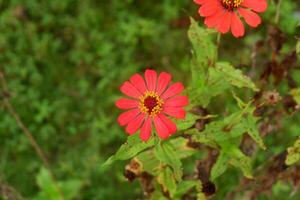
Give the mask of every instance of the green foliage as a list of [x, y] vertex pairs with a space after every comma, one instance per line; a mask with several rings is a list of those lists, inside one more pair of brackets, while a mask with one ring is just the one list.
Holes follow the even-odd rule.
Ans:
[[163, 191], [165, 192], [169, 192], [171, 198], [173, 198], [175, 193], [177, 189], [177, 186], [175, 178], [172, 171], [169, 167], [167, 167], [158, 175], [157, 179], [158, 183], [160, 183], [163, 187]]
[[[182, 169], [180, 168], [181, 162], [180, 160], [191, 156], [197, 152], [192, 148], [188, 147], [187, 144], [188, 140], [184, 138], [175, 138], [171, 140], [168, 142], [170, 143], [157, 145], [153, 149], [149, 149], [137, 155], [135, 158], [141, 164], [141, 168], [145, 171], [151, 174], [157, 176], [160, 172], [161, 174], [161, 167], [159, 166], [169, 165], [172, 169], [177, 170], [178, 170], [175, 175], [175, 177], [177, 177], [179, 181], [181, 178]], [[172, 156], [176, 156], [178, 158], [173, 158]], [[171, 152], [171, 155], [166, 154]], [[163, 147], [160, 146], [163, 145]]]
[[169, 141], [170, 144], [176, 152], [176, 155], [180, 158], [178, 159], [183, 159], [191, 156], [197, 152], [196, 150], [188, 146], [188, 144], [189, 140], [185, 138], [178, 137]]
[[229, 158], [228, 154], [227, 156], [223, 150], [218, 157], [216, 162], [213, 167], [211, 173], [211, 179], [214, 180], [221, 175], [226, 171], [228, 167]]
[[288, 153], [285, 163], [288, 165], [292, 165], [300, 161], [300, 138], [299, 138], [292, 147], [290, 147], [287, 149]]
[[141, 167], [144, 171], [149, 173], [150, 174], [156, 176], [160, 173], [160, 167], [157, 167], [160, 165], [160, 161], [155, 156], [153, 151], [147, 151], [140, 153], [136, 158], [141, 165]]
[[190, 100], [191, 104], [195, 104], [196, 102], [201, 104], [206, 105], [209, 99], [206, 99], [205, 96], [208, 91], [206, 86], [209, 66], [213, 66], [216, 58], [216, 47], [212, 40], [212, 34], [215, 32], [198, 26], [197, 22], [191, 17], [191, 23], [190, 28], [188, 32], [188, 35], [193, 47], [193, 58], [191, 66], [191, 73], [192, 77], [191, 86], [189, 93]]
[[[212, 42], [213, 37], [212, 34], [216, 32], [215, 31], [202, 28], [198, 24], [192, 17], [191, 20], [191, 24], [188, 33], [188, 35], [193, 47], [193, 53], [196, 64], [192, 66], [192, 74], [194, 74], [195, 79], [200, 79], [199, 74], [201, 76], [203, 72], [206, 72], [202, 69], [208, 69], [208, 67], [213, 65], [216, 59], [216, 53], [217, 49], [216, 45]], [[203, 78], [202, 76], [201, 79]]]
[[189, 180], [185, 180], [187, 181], [182, 181], [178, 184], [176, 192], [173, 197], [173, 199], [178, 200], [176, 199], [181, 199], [182, 196], [189, 191], [195, 187], [197, 187], [199, 183], [197, 182], [199, 181]]
[[134, 134], [136, 135], [129, 136], [127, 142], [121, 146], [117, 152], [109, 158], [108, 159], [103, 165], [103, 167], [111, 165], [114, 161], [121, 160], [126, 160], [132, 158], [142, 151], [153, 146], [154, 146], [156, 137], [155, 139], [153, 136], [151, 139], [146, 142], [142, 142], [142, 140], [140, 139], [138, 134]]
[[243, 75], [241, 71], [236, 69], [228, 63], [224, 62], [218, 62], [217, 64], [216, 62], [216, 67], [214, 69], [217, 71], [213, 72], [219, 74], [220, 78], [222, 75], [223, 80], [222, 81], [223, 83], [226, 82], [230, 84], [231, 85], [241, 88], [249, 88], [253, 90], [254, 91], [258, 91], [258, 89], [249, 77]]
[[[268, 159], [284, 151], [300, 135], [299, 114], [296, 108], [299, 103], [299, 60], [293, 61], [286, 56], [296, 50], [299, 58], [300, 46], [297, 35], [299, 31], [299, 4], [292, 0], [284, 0], [279, 7], [276, 1], [269, 1], [268, 11], [262, 14], [262, 24], [254, 29], [247, 27], [245, 38], [236, 39], [228, 34], [222, 36], [212, 29], [207, 29], [201, 20], [192, 20], [188, 29], [189, 17], [198, 15], [197, 6], [191, 1], [175, 1], [169, 0], [155, 1], [111, 0], [96, 1], [60, 0], [45, 1], [31, 0], [0, 0], [0, 72], [4, 73], [9, 92], [0, 87], [0, 98], [8, 96], [14, 108], [49, 160], [52, 173], [55, 177], [55, 182], [32, 148], [27, 138], [0, 99], [0, 179], [12, 186], [26, 199], [50, 200], [55, 199], [90, 199], [108, 200], [129, 199], [142, 199], [147, 185], [153, 193], [147, 193], [146, 199], [158, 200], [190, 198], [206, 199], [201, 182], [198, 178], [196, 163], [214, 159], [208, 152], [219, 153], [215, 163], [211, 163], [210, 180], [217, 186], [217, 193], [207, 199], [223, 200], [231, 191], [236, 191], [242, 174], [249, 179], [257, 176], [252, 172], [273, 164]], [[113, 104], [120, 96], [119, 86], [134, 73], [142, 73], [146, 67], [171, 73], [174, 81], [181, 81], [188, 87], [185, 91], [190, 100], [189, 110], [196, 106], [207, 111], [204, 115], [188, 113], [185, 120], [174, 120], [178, 131], [165, 142], [154, 137], [146, 143], [141, 141], [137, 134], [128, 137], [116, 121], [119, 112]], [[268, 195], [257, 194], [257, 199], [285, 199], [298, 200], [300, 193], [295, 190], [296, 186], [286, 181], [276, 181], [268, 191]], [[147, 173], [151, 178], [148, 186], [140, 174], [135, 175], [137, 180], [131, 183], [124, 179], [125, 163], [132, 158], [140, 165], [142, 173]], [[288, 148], [286, 163], [291, 171], [299, 164], [298, 139], [293, 146]], [[283, 100], [276, 105], [268, 105], [259, 97], [268, 90], [277, 90]], [[246, 199], [247, 190], [236, 193], [235, 199]], [[262, 108], [267, 109], [259, 118], [253, 115]], [[248, 142], [254, 150], [248, 155]], [[281, 74], [282, 82], [275, 82]], [[257, 189], [255, 184], [250, 189]]]
[[77, 196], [80, 188], [82, 184], [80, 180], [71, 180], [61, 181], [57, 183], [58, 185], [54, 182], [48, 170], [44, 168], [41, 168], [39, 173], [37, 177], [37, 183], [41, 190], [37, 196], [32, 199], [39, 200], [47, 200], [64, 199], [68, 200], [73, 199]]
[[224, 153], [230, 156], [229, 163], [236, 167], [241, 169], [245, 177], [246, 176], [248, 178], [253, 178], [252, 171], [252, 169], [251, 158], [250, 158], [242, 153], [242, 152], [237, 146], [233, 145], [229, 145], [227, 146], [222, 148], [222, 151], [226, 152]]
[[174, 122], [179, 125], [177, 125], [177, 131], [182, 131], [187, 129], [191, 127], [195, 124], [195, 122], [199, 117], [193, 114], [189, 113], [188, 112], [185, 118], [186, 119], [175, 119]]
[[300, 41], [298, 41], [296, 45], [296, 51], [299, 56], [300, 54]]
[[253, 115], [253, 108], [251, 102], [240, 108], [243, 109], [232, 114], [219, 121], [213, 122], [207, 125], [204, 131], [200, 132], [193, 130], [188, 132], [193, 135], [194, 140], [199, 142], [204, 143], [214, 148], [220, 148], [220, 154], [215, 165], [213, 167], [211, 177], [213, 181], [216, 178], [226, 171], [228, 164], [231, 164], [241, 169], [246, 177], [250, 178], [252, 177], [251, 170], [251, 159], [243, 154], [239, 148], [238, 149], [240, 139], [243, 134], [248, 133], [258, 144], [261, 148], [265, 148], [264, 144], [258, 132], [256, 125], [256, 120]]
[[296, 89], [292, 89], [290, 92], [290, 93], [293, 97], [295, 101], [299, 104], [300, 104], [300, 88], [294, 88]]
[[181, 181], [182, 177], [182, 164], [178, 156], [177, 157], [177, 153], [172, 145], [168, 142], [163, 142], [155, 146], [154, 153], [157, 159], [161, 162], [165, 164], [166, 164], [172, 168], [174, 175], [174, 176], [177, 181]]
[[193, 58], [191, 66], [192, 80], [190, 92], [191, 104], [199, 103], [203, 106], [207, 106], [211, 98], [218, 95], [223, 93], [224, 90], [228, 89], [230, 85], [235, 86], [241, 88], [245, 87], [257, 91], [257, 88], [250, 78], [242, 74], [241, 70], [234, 69], [229, 63], [225, 62], [216, 62], [216, 57], [217, 53], [216, 46], [213, 41], [212, 38], [214, 31], [209, 31], [211, 30], [201, 28], [192, 18], [191, 20], [191, 25], [188, 34], [193, 47]]
[[[205, 130], [201, 132], [195, 129], [188, 130], [187, 133], [191, 134], [194, 141], [206, 144], [214, 148], [218, 148], [220, 150], [220, 154], [215, 165], [213, 166], [211, 176], [212, 180], [215, 179], [226, 171], [229, 164], [241, 169], [246, 177], [253, 178], [252, 173], [251, 158], [250, 158], [243, 154], [239, 148], [240, 139], [246, 132], [258, 143], [261, 148], [265, 149], [264, 143], [260, 136], [256, 125], [258, 119], [253, 116], [253, 114], [255, 107], [251, 105], [251, 101], [246, 104], [234, 95], [234, 98], [237, 100], [240, 110], [220, 120], [212, 122], [205, 126]], [[205, 101], [196, 101], [204, 106], [207, 106], [212, 98], [223, 93], [234, 86], [238, 88], [249, 88], [254, 91], [258, 91], [258, 89], [249, 77], [245, 76], [242, 72], [226, 62], [216, 62], [213, 66], [208, 69], [207, 64], [202, 61], [211, 62], [209, 61], [215, 60], [214, 54], [210, 53], [210, 50], [217, 51], [211, 46], [214, 46], [211, 40], [207, 35], [208, 33], [203, 30], [192, 20], [191, 26], [189, 32], [190, 39], [193, 45], [194, 51], [194, 59], [202, 64], [200, 65], [195, 65], [199, 67], [198, 71], [192, 68], [192, 74], [200, 75], [197, 79], [207, 80], [201, 85], [198, 84], [195, 89], [198, 93], [192, 93], [191, 96], [195, 95], [200, 99], [205, 99]], [[202, 51], [196, 49], [200, 47]], [[196, 62], [191, 64], [194, 66]], [[205, 40], [201, 38], [206, 38]]]

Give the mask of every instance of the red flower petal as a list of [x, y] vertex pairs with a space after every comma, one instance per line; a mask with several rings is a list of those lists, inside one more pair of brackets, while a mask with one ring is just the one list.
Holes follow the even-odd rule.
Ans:
[[164, 107], [163, 110], [164, 113], [168, 114], [168, 115], [176, 118], [183, 119], [185, 118], [186, 112], [183, 108], [179, 107]]
[[162, 120], [168, 129], [169, 130], [169, 134], [171, 135], [175, 133], [176, 133], [177, 129], [177, 128], [174, 122], [173, 122], [168, 118], [164, 115], [162, 114], [161, 113], [158, 117]]
[[153, 121], [154, 121], [154, 125], [158, 135], [160, 138], [165, 139], [169, 137], [169, 130], [168, 128], [164, 123], [159, 117], [155, 117]]
[[157, 88], [156, 91], [158, 95], [161, 95], [165, 90], [167, 86], [170, 82], [172, 77], [169, 73], [164, 72], [160, 73], [160, 74], [158, 78]]
[[141, 93], [128, 81], [126, 81], [120, 88], [120, 89], [125, 95], [135, 98], [139, 98], [140, 95], [141, 97]]
[[144, 123], [142, 127], [141, 126], [140, 137], [143, 141], [147, 141], [150, 138], [151, 134], [152, 122], [151, 118], [147, 118]]
[[168, 88], [162, 95], [161, 98], [166, 99], [167, 99], [176, 95], [180, 93], [184, 90], [184, 85], [183, 87], [182, 83], [178, 83], [180, 82], [176, 83], [175, 83]]
[[223, 34], [228, 32], [230, 28], [231, 24], [231, 12], [226, 11], [224, 15], [223, 14], [221, 22], [216, 26], [218, 27], [216, 27], [219, 32], [223, 33]]
[[120, 115], [119, 115], [118, 119], [118, 123], [122, 126], [125, 126], [126, 125], [140, 113], [139, 109], [132, 109], [134, 110], [130, 110], [125, 112]]
[[203, 4], [199, 9], [198, 11], [200, 15], [200, 16], [205, 17], [213, 15], [217, 11], [221, 4], [219, 2], [215, 0], [211, 0], [211, 2]]
[[156, 87], [157, 75], [156, 71], [152, 70], [149, 70], [149, 69], [145, 71], [145, 77], [147, 85], [149, 91], [155, 91]]
[[194, 0], [195, 3], [201, 5], [205, 3], [206, 2], [208, 1], [206, 0]]
[[214, 15], [207, 17], [206, 17], [204, 22], [207, 26], [209, 28], [217, 27], [215, 26], [218, 25], [222, 19], [223, 14], [225, 13], [224, 9], [221, 9], [214, 14]]
[[[158, 136], [161, 138], [165, 139], [176, 132], [177, 128], [174, 122], [168, 118], [165, 114], [179, 118], [185, 118], [185, 111], [180, 107], [182, 107], [188, 104], [188, 100], [186, 96], [175, 96], [184, 90], [182, 83], [175, 83], [168, 87], [171, 80], [171, 75], [162, 71], [158, 78], [155, 70], [145, 70], [145, 79], [138, 74], [134, 74], [130, 79], [130, 81], [126, 81], [120, 88], [123, 93], [137, 99], [123, 98], [116, 101], [116, 106], [121, 109], [131, 109], [121, 114], [118, 118], [118, 123], [122, 126], [126, 126], [126, 132], [130, 134], [135, 134], [140, 128], [140, 134], [139, 136], [143, 141], [147, 141], [151, 136], [152, 128], [152, 119]], [[139, 109], [140, 102], [139, 98], [148, 91], [158, 92], [158, 97], [166, 102], [162, 105], [165, 107], [159, 107], [163, 110], [157, 110], [157, 113], [151, 113], [151, 117], [149, 117], [150, 113], [146, 114]], [[143, 103], [151, 109], [152, 103], [151, 98]]]
[[265, 0], [244, 0], [242, 4], [241, 5], [248, 8], [252, 9], [253, 11], [260, 12], [265, 12], [265, 11], [267, 8], [267, 1]]
[[245, 31], [244, 25], [243, 24], [240, 19], [237, 15], [237, 14], [233, 12], [232, 15], [231, 30], [232, 34], [236, 37], [242, 37], [244, 35]]
[[239, 7], [238, 11], [243, 17], [245, 19], [246, 23], [253, 27], [257, 27], [261, 22], [261, 20], [259, 16], [254, 12], [246, 9], [240, 8]]
[[[245, 0], [241, 1], [241, 4], [236, 7], [232, 5], [226, 6], [223, 5], [221, 0], [193, 0], [197, 4], [201, 6], [198, 11], [201, 16], [205, 17], [204, 24], [209, 28], [215, 28], [218, 32], [227, 33], [231, 29], [232, 34], [236, 37], [240, 37], [245, 34], [245, 30], [244, 26], [239, 17], [235, 12], [239, 12], [238, 9], [249, 8], [245, 12], [241, 11], [240, 14], [244, 16], [246, 23], [253, 27], [257, 27], [261, 22], [261, 18], [254, 12], [263, 12], [267, 9], [268, 3], [267, 5], [267, 0]], [[229, 1], [226, 3], [233, 3], [233, 1]]]
[[135, 133], [141, 126], [143, 121], [144, 121], [145, 117], [145, 115], [143, 114], [141, 114], [134, 119], [129, 122], [126, 128], [126, 132], [130, 134], [131, 135]]
[[115, 104], [118, 108], [122, 109], [126, 109], [137, 108], [139, 106], [139, 102], [135, 100], [123, 98], [122, 98], [118, 100], [117, 100]]
[[189, 101], [188, 103], [188, 98], [185, 96], [175, 96], [177, 97], [170, 98], [166, 101], [164, 105], [167, 107], [180, 107], [188, 105]]
[[147, 88], [144, 80], [142, 76], [138, 74], [134, 74], [132, 77], [131, 75], [130, 82], [142, 93], [146, 92]]

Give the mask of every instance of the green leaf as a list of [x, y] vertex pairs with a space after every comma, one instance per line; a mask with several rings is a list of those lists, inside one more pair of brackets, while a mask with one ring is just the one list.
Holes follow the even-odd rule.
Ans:
[[230, 115], [221, 120], [213, 122], [207, 124], [204, 131], [200, 132], [195, 129], [189, 130], [185, 132], [192, 135], [192, 140], [198, 142], [209, 145], [209, 146], [213, 147], [217, 145], [222, 145], [223, 141], [228, 141], [232, 139], [241, 137], [244, 133], [248, 133], [254, 141], [256, 141], [261, 148], [266, 149], [263, 141], [258, 131], [257, 124], [256, 124], [258, 119], [253, 116], [253, 108], [249, 107], [245, 107], [244, 109]]
[[264, 142], [260, 135], [258, 130], [257, 123], [258, 118], [254, 117], [254, 116], [249, 114], [244, 118], [242, 123], [245, 129], [245, 130], [251, 137], [262, 149], [266, 149]]
[[258, 91], [258, 89], [248, 76], [243, 75], [242, 71], [236, 69], [230, 64], [226, 62], [218, 62], [215, 67], [210, 67], [207, 74], [202, 75], [198, 72], [198, 79], [204, 82], [197, 82], [191, 89], [189, 93], [191, 100], [192, 104], [197, 103], [205, 107], [207, 106], [211, 99], [211, 98], [221, 94], [226, 90], [233, 86], [241, 88], [249, 88], [255, 91]]
[[185, 194], [194, 187], [196, 187], [197, 186], [199, 181], [197, 180], [183, 180], [185, 181], [181, 181], [177, 186], [177, 189], [175, 194], [174, 195], [174, 200], [181, 200], [182, 196]]
[[145, 151], [136, 156], [136, 158], [141, 165], [142, 170], [147, 172], [155, 176], [157, 176], [159, 172], [160, 169], [159, 168], [160, 161], [156, 158], [153, 151]]
[[40, 196], [45, 196], [45, 199], [53, 200], [56, 199], [61, 199], [60, 193], [58, 191], [57, 187], [54, 183], [50, 175], [50, 174], [46, 168], [41, 168], [39, 173], [36, 179], [37, 181], [38, 186], [40, 187], [41, 191], [39, 195]]
[[[237, 112], [232, 114], [219, 121], [212, 122], [206, 125], [205, 130], [201, 132], [193, 131], [195, 135], [193, 136], [196, 141], [206, 143], [216, 143], [220, 145], [221, 145], [223, 141], [242, 136], [245, 132], [245, 130], [241, 124], [243, 111], [239, 111]], [[190, 130], [186, 132], [192, 132]]]
[[[249, 109], [251, 105], [252, 101], [251, 101], [247, 103], [246, 103], [239, 98], [234, 92], [232, 92], [233, 96], [237, 103], [239, 108], [242, 109], [248, 108]], [[250, 109], [249, 113], [251, 111]]]
[[[160, 170], [159, 166], [161, 161], [155, 156], [154, 151], [152, 148], [151, 150], [145, 151], [141, 153], [135, 157], [139, 163], [141, 163], [142, 170], [147, 172], [155, 176], [157, 176], [160, 171]], [[168, 140], [169, 144], [170, 143], [174, 150], [176, 155], [179, 159], [182, 159], [190, 156], [197, 152], [196, 151], [196, 150], [187, 146], [188, 140], [188, 139], [180, 137]]]
[[208, 90], [206, 95], [208, 95], [211, 97], [212, 97], [216, 96], [220, 94], [231, 87], [231, 85], [227, 82], [225, 80], [224, 74], [222, 73], [214, 67], [210, 67], [212, 68], [209, 68], [209, 76], [207, 86]]
[[209, 66], [213, 66], [215, 62], [217, 49], [212, 39], [212, 33], [216, 33], [214, 31], [200, 27], [196, 21], [191, 18], [191, 25], [188, 32], [188, 35], [193, 47], [193, 57], [191, 65], [191, 75], [192, 73], [191, 87], [189, 91], [190, 103], [192, 105], [201, 105], [205, 106], [208, 104], [210, 97], [206, 95], [208, 92], [207, 88], [208, 72]]
[[150, 200], [169, 200], [164, 196], [163, 195], [160, 191], [155, 190], [151, 195]]
[[155, 190], [151, 195], [150, 200], [167, 200], [169, 199], [165, 197], [161, 191]]
[[202, 191], [203, 187], [202, 188], [202, 183], [199, 181], [196, 187], [197, 193], [197, 200], [207, 200], [206, 196], [205, 195]]
[[296, 89], [292, 89], [290, 92], [290, 94], [293, 96], [294, 100], [298, 103], [296, 104], [300, 104], [300, 88], [294, 88]]
[[296, 45], [296, 50], [297, 54], [299, 54], [300, 56], [300, 41], [298, 41]]
[[167, 200], [169, 199], [165, 197], [162, 190], [161, 185], [155, 181], [153, 183], [154, 187], [154, 191], [152, 194], [151, 193], [150, 200]]
[[247, 103], [242, 102], [240, 99], [237, 99], [239, 105], [242, 110], [240, 110], [226, 117], [222, 120], [209, 123], [203, 132], [204, 135], [197, 134], [196, 139], [200, 142], [210, 141], [212, 140], [217, 143], [219, 143], [225, 140], [230, 140], [230, 138], [235, 138], [241, 136], [245, 133], [247, 133], [251, 136], [254, 141], [256, 141], [261, 148], [266, 149], [263, 141], [259, 134], [257, 126], [257, 120], [259, 119], [253, 116], [253, 112], [255, 108], [251, 105], [251, 101]]
[[236, 69], [230, 64], [226, 62], [220, 62], [216, 63], [216, 70], [223, 74], [224, 79], [230, 84], [240, 88], [249, 88], [253, 90], [254, 91], [259, 91], [259, 90], [255, 85], [250, 78], [244, 75], [243, 74], [241, 70]]
[[251, 105], [252, 103], [252, 101], [251, 101], [247, 103], [244, 102], [234, 94], [234, 98], [235, 98], [240, 108], [243, 109], [242, 114], [242, 119], [241, 123], [243, 127], [245, 132], [247, 132], [250, 136], [262, 149], [266, 149], [263, 140], [260, 135], [258, 129], [257, 124], [257, 120], [258, 122], [259, 118], [254, 116], [253, 113], [255, 109], [255, 107]]
[[158, 183], [160, 183], [163, 187], [163, 191], [166, 192], [164, 193], [169, 192], [170, 196], [173, 197], [176, 191], [177, 186], [176, 181], [173, 174], [172, 170], [168, 167], [167, 167], [158, 175], [157, 179]]
[[183, 174], [182, 169], [182, 164], [176, 151], [171, 144], [167, 141], [166, 142], [162, 142], [159, 144], [155, 146], [154, 153], [157, 159], [164, 163], [165, 164], [169, 165], [173, 170], [174, 175], [176, 180], [180, 182]]
[[215, 140], [214, 141], [214, 137], [207, 132], [200, 132], [196, 129], [193, 129], [189, 130], [185, 133], [192, 135], [192, 141], [193, 141], [205, 144], [213, 148], [217, 148], [218, 146]]
[[207, 139], [211, 141], [216, 141], [214, 142], [218, 143], [218, 141], [228, 140], [230, 136], [230, 132], [224, 132], [223, 130], [226, 126], [226, 122], [225, 124], [223, 120], [222, 121], [218, 121], [212, 122], [207, 125], [206, 126], [204, 131], [202, 131], [201, 136], [202, 134], [206, 135]]
[[177, 127], [177, 131], [182, 131], [187, 129], [193, 126], [198, 118], [200, 117], [198, 116], [197, 116], [191, 113], [187, 112], [187, 114], [184, 120], [180, 119], [175, 119], [174, 122], [176, 123]]
[[288, 165], [292, 165], [300, 161], [300, 136], [296, 141], [292, 147], [290, 147], [287, 149], [288, 155], [287, 155], [285, 163]]
[[193, 70], [200, 72], [202, 72], [205, 68], [207, 69], [209, 65], [211, 65], [215, 62], [217, 49], [212, 39], [212, 33], [215, 33], [215, 31], [210, 29], [205, 29], [199, 26], [197, 22], [192, 18], [191, 19], [191, 23], [190, 27], [188, 31], [188, 35], [193, 47], [194, 53], [195, 58], [198, 65], [193, 67], [197, 67]]
[[[219, 176], [226, 171], [228, 163], [236, 167], [241, 169], [246, 177], [250, 178], [254, 177], [252, 175], [252, 171], [251, 158], [248, 157], [242, 153], [238, 146], [239, 144], [233, 138], [231, 139], [225, 139], [221, 141], [218, 141], [218, 145], [221, 149], [220, 150], [220, 154], [217, 160], [217, 161], [213, 167], [211, 174], [212, 180], [216, 179]], [[199, 141], [199, 135], [206, 135], [208, 141], [205, 141], [210, 144], [215, 142], [214, 139], [209, 136], [207, 137], [208, 133], [202, 134], [204, 133], [200, 133], [192, 138], [196, 140], [194, 141]], [[212, 147], [216, 148], [217, 146], [211, 145]], [[220, 133], [220, 135], [225, 133], [218, 132]]]
[[106, 167], [114, 162], [118, 160], [126, 160], [131, 158], [135, 156], [139, 153], [150, 147], [154, 146], [155, 142], [155, 138], [154, 137], [150, 138], [147, 142], [144, 142], [140, 139], [138, 134], [134, 134], [134, 135], [128, 137], [128, 138], [127, 142], [120, 147], [118, 151], [105, 162], [102, 166], [102, 167]]
[[82, 184], [83, 183], [79, 180], [66, 180], [68, 181], [60, 182], [59, 183], [60, 189], [61, 187], [64, 194], [64, 198], [67, 200], [69, 200], [73, 199], [77, 196]]
[[252, 163], [251, 158], [243, 154], [241, 150], [236, 146], [234, 145], [229, 145], [231, 146], [223, 151], [226, 151], [230, 156], [229, 163], [238, 168], [242, 170], [243, 174], [248, 178], [253, 178], [252, 171]]
[[197, 194], [197, 200], [207, 200], [207, 199], [204, 193], [200, 192]]
[[[62, 199], [61, 196], [60, 192], [62, 192], [65, 200], [70, 200], [77, 196], [82, 184], [83, 183], [79, 180], [71, 179], [72, 180], [61, 181], [57, 181], [57, 185], [56, 186], [48, 170], [44, 168], [41, 168], [39, 173], [36, 178], [38, 186], [40, 187], [40, 191], [37, 196], [33, 199], [38, 200], [57, 200]], [[60, 189], [61, 191], [58, 190]]]
[[221, 152], [217, 159], [216, 163], [213, 165], [211, 173], [211, 179], [214, 180], [221, 175], [227, 170], [229, 158], [228, 159], [228, 155], [223, 152]]
[[197, 152], [196, 151], [196, 150], [192, 148], [188, 147], [187, 142], [188, 144], [188, 139], [180, 137], [176, 138], [169, 140], [170, 143], [174, 148], [179, 159], [182, 159], [190, 156]]

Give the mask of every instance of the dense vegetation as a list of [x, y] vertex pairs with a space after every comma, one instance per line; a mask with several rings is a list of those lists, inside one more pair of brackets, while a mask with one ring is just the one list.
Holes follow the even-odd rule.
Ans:
[[[299, 145], [296, 141], [300, 134], [300, 61], [299, 25], [300, 19], [300, 4], [299, 0], [270, 0], [268, 9], [262, 16], [262, 24], [256, 29], [247, 28], [245, 37], [237, 39], [228, 34], [218, 39], [218, 34], [205, 28], [197, 12], [197, 6], [191, 1], [158, 0], [154, 1], [114, 0], [53, 0], [49, 1], [27, 0], [0, 0], [0, 144], [0, 198], [5, 199], [18, 193], [26, 199], [52, 200], [59, 199], [144, 199], [144, 194], [151, 199], [193, 199], [198, 193], [198, 198], [227, 199], [242, 199], [246, 196], [261, 199], [287, 199], [296, 200], [300, 198], [300, 167], [293, 162], [299, 160]], [[169, 160], [164, 164], [169, 165], [154, 185], [155, 191], [147, 191], [146, 182], [156, 174], [147, 163], [146, 155], [139, 155], [129, 163], [130, 156], [105, 166], [104, 162], [119, 149], [128, 137], [116, 121], [120, 112], [115, 106], [115, 100], [121, 96], [119, 86], [135, 72], [143, 73], [148, 67], [171, 73], [176, 81], [181, 81], [186, 85], [191, 104], [188, 109], [192, 110], [186, 122], [178, 121], [179, 132], [169, 142], [160, 143], [153, 150], [157, 156], [163, 145], [176, 145], [185, 150], [179, 159]], [[131, 163], [137, 160], [143, 165], [145, 173], [132, 174]], [[202, 82], [207, 72], [212, 78], [212, 82]], [[229, 138], [221, 135], [230, 131], [236, 129]], [[182, 179], [175, 176], [182, 172], [184, 183], [176, 185]], [[28, 135], [32, 135], [38, 146], [34, 146]], [[175, 173], [174, 181], [164, 181]], [[190, 16], [195, 18], [190, 26]], [[291, 157], [286, 162], [287, 151]], [[214, 162], [220, 165], [213, 168]], [[45, 156], [38, 153], [41, 149]], [[133, 144], [142, 143], [134, 140]], [[128, 178], [137, 180], [129, 182]], [[208, 64], [207, 56], [212, 63]]]

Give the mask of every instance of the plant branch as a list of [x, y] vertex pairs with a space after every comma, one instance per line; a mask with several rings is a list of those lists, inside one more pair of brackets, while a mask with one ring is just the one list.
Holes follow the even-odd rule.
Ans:
[[24, 199], [16, 190], [16, 189], [5, 183], [1, 181], [0, 182], [0, 198], [3, 198], [9, 200], [24, 200]]
[[15, 109], [9, 100], [10, 96], [10, 93], [8, 89], [7, 83], [5, 79], [4, 75], [0, 70], [0, 82], [2, 86], [3, 91], [2, 92], [2, 97], [4, 106], [10, 114], [15, 120], [17, 124], [21, 129], [29, 141], [36, 153], [43, 163], [46, 168], [48, 169], [49, 173], [58, 193], [60, 194], [61, 200], [65, 199], [64, 198], [63, 194], [57, 183], [56, 179], [50, 168], [50, 165], [48, 160], [43, 151], [39, 146], [35, 139], [34, 139], [33, 135], [30, 131], [25, 125], [18, 114], [17, 113]]

